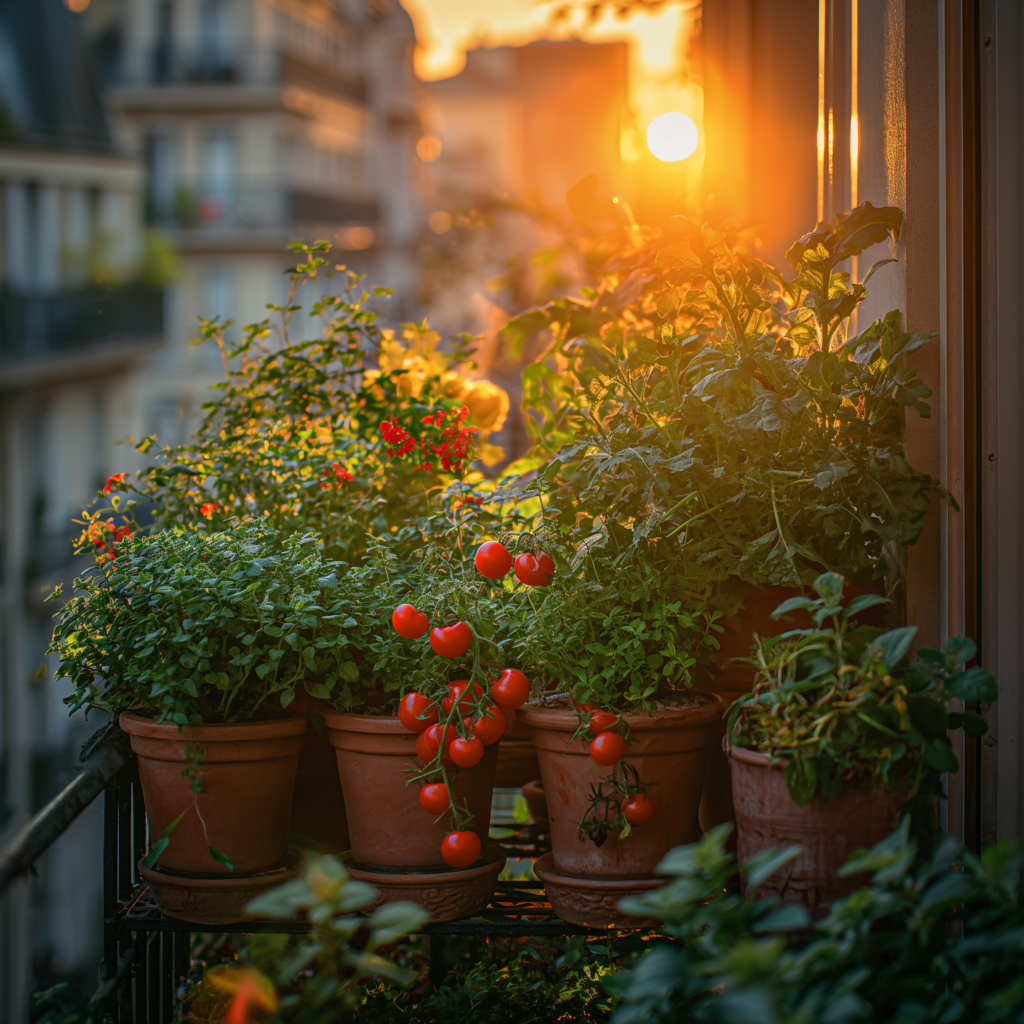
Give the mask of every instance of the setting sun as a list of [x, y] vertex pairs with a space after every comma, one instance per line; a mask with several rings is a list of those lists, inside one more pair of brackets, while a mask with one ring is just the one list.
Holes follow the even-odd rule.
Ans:
[[693, 120], [687, 115], [677, 112], [669, 112], [656, 117], [649, 125], [646, 137], [648, 148], [657, 159], [666, 162], [677, 162], [685, 159], [694, 153], [698, 146], [699, 140], [698, 130]]

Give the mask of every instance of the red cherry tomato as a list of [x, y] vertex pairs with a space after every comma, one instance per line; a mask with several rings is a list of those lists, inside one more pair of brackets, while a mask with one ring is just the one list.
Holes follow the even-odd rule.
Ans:
[[424, 735], [427, 737], [427, 743], [434, 755], [441, 749], [447, 750], [448, 746], [455, 737], [456, 733], [454, 727], [450, 725], [435, 724], [429, 727]]
[[589, 750], [591, 757], [599, 764], [606, 767], [616, 765], [623, 757], [625, 750], [625, 744], [621, 737], [611, 731], [605, 731], [600, 733], [591, 741]]
[[469, 768], [479, 763], [483, 756], [484, 746], [480, 739], [476, 737], [466, 739], [461, 737], [454, 740], [448, 749], [448, 753], [452, 760], [460, 767]]
[[592, 710], [590, 720], [589, 729], [591, 733], [596, 734], [613, 728], [618, 722], [618, 716], [610, 712], [596, 710]]
[[476, 833], [467, 831], [449, 833], [442, 842], [442, 856], [449, 865], [455, 868], [466, 868], [470, 866], [480, 857], [481, 849], [481, 842]]
[[443, 698], [441, 703], [443, 714], [448, 715], [457, 702], [460, 707], [460, 711], [464, 709], [465, 703], [470, 700], [474, 700], [483, 694], [483, 688], [478, 684], [474, 684], [472, 699], [467, 692], [469, 682], [465, 680], [457, 680], [449, 685], [449, 696]]
[[654, 815], [657, 809], [656, 804], [653, 797], [646, 797], [641, 793], [635, 793], [622, 804], [623, 815], [630, 824], [639, 826], [648, 822]]
[[447, 788], [444, 784], [432, 783], [421, 788], [419, 795], [419, 801], [424, 809], [435, 816], [441, 814], [450, 807], [450, 796]]
[[500, 708], [496, 706], [491, 706], [484, 715], [472, 720], [467, 716], [464, 720], [465, 724], [480, 741], [486, 746], [494, 743], [501, 739], [506, 729], [506, 720]]
[[433, 628], [430, 633], [430, 644], [434, 651], [443, 657], [454, 658], [461, 656], [469, 647], [471, 640], [471, 632], [469, 626], [461, 620], [444, 627]]
[[402, 725], [411, 732], [421, 733], [439, 720], [436, 705], [427, 710], [431, 702], [421, 694], [413, 692], [404, 696], [400, 702], [398, 716]]
[[403, 637], [407, 639], [416, 639], [424, 635], [429, 627], [429, 620], [427, 616], [417, 611], [409, 604], [401, 604], [394, 611], [392, 617], [392, 624], [396, 631]]
[[504, 577], [512, 569], [513, 563], [512, 556], [502, 544], [492, 541], [488, 541], [481, 545], [476, 553], [474, 561], [477, 569], [482, 575], [490, 579], [498, 579]]
[[431, 726], [425, 731], [419, 734], [416, 743], [416, 753], [419, 759], [425, 764], [431, 762], [437, 754], [437, 747], [432, 746], [429, 734]]
[[527, 552], [518, 556], [515, 561], [515, 575], [522, 583], [532, 586], [548, 586], [555, 567], [554, 563], [550, 556], [543, 552], [535, 553]]
[[530, 695], [530, 684], [524, 674], [517, 669], [511, 668], [503, 671], [497, 680], [492, 681], [491, 692], [493, 700], [503, 708], [515, 709], [524, 704]]

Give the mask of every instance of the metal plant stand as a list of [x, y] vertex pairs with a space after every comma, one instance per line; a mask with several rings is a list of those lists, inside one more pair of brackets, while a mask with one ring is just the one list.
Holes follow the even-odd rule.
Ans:
[[[252, 934], [257, 932], [302, 933], [310, 930], [306, 920], [265, 920], [207, 928], [166, 917], [158, 910], [149, 889], [139, 875], [137, 864], [147, 853], [147, 827], [135, 756], [130, 757], [105, 790], [104, 866], [104, 953], [100, 979], [111, 987], [111, 1013], [116, 1024], [172, 1024], [175, 1007], [186, 991], [191, 967], [192, 933], [207, 932]], [[513, 937], [601, 936], [605, 940], [628, 929], [592, 929], [569, 924], [556, 917], [545, 897], [542, 883], [535, 881], [499, 882], [489, 905], [478, 917], [425, 925], [421, 934], [429, 936], [433, 955], [446, 936]], [[491, 843], [511, 856], [537, 857], [548, 848], [543, 827], [536, 825], [525, 825], [501, 830], [508, 834]]]

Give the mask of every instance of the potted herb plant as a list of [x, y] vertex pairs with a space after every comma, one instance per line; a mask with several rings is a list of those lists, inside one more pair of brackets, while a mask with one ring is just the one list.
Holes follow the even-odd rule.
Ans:
[[[823, 570], [844, 575], [848, 591], [886, 593], [898, 580], [899, 547], [915, 542], [929, 501], [949, 497], [936, 480], [907, 463], [903, 441], [904, 413], [929, 414], [927, 388], [904, 359], [932, 337], [903, 331], [897, 311], [853, 334], [849, 318], [863, 300], [878, 263], [857, 283], [838, 267], [870, 245], [898, 236], [903, 220], [900, 210], [866, 203], [815, 228], [791, 247], [792, 279], [741, 249], [734, 234], [674, 216], [661, 232], [610, 261], [598, 286], [581, 300], [560, 299], [511, 321], [503, 336], [513, 353], [540, 329], [550, 333], [545, 355], [524, 371], [524, 406], [538, 414], [530, 459], [554, 485], [555, 505], [585, 531], [596, 516], [621, 525], [633, 545], [679, 580], [679, 599], [707, 603], [721, 611], [701, 684], [732, 700], [750, 689], [745, 657], [755, 632], [767, 637], [775, 627], [768, 614], [782, 599], [803, 592]], [[709, 779], [719, 784], [701, 818], [706, 827], [730, 817], [727, 767], [722, 760]], [[892, 605], [879, 605], [867, 614], [898, 616]]]
[[[193, 438], [183, 445], [162, 446], [158, 437], [143, 438], [136, 446], [148, 459], [137, 475], [116, 474], [105, 489], [143, 503], [158, 528], [181, 526], [217, 532], [233, 517], [261, 516], [280, 531], [279, 540], [293, 533], [315, 532], [325, 558], [356, 566], [364, 560], [368, 543], [427, 510], [426, 494], [450, 476], [437, 458], [430, 470], [391, 457], [382, 435], [394, 417], [414, 422], [441, 403], [468, 409], [474, 425], [475, 455], [487, 463], [503, 457], [500, 449], [486, 442], [490, 433], [501, 428], [508, 410], [508, 395], [489, 381], [472, 378], [472, 354], [463, 337], [446, 346], [425, 323], [405, 323], [399, 330], [382, 326], [379, 313], [391, 294], [388, 289], [367, 287], [361, 275], [328, 263], [329, 243], [290, 243], [297, 263], [287, 271], [288, 291], [284, 303], [270, 303], [267, 319], [246, 326], [234, 344], [224, 337], [228, 322], [202, 320], [198, 342], [219, 348], [226, 378], [214, 386]], [[301, 754], [294, 795], [292, 830], [297, 839], [337, 853], [349, 848], [344, 803], [322, 717], [330, 707], [323, 681], [311, 679], [296, 691], [287, 713], [307, 719], [306, 745]], [[86, 514], [84, 548], [106, 540], [116, 530], [136, 528], [129, 503], [118, 508], [101, 508]], [[333, 276], [333, 292], [309, 300], [309, 292]], [[299, 312], [304, 295], [309, 316]]]
[[576, 924], [603, 925], [629, 920], [616, 909], [620, 898], [658, 886], [654, 868], [671, 847], [699, 838], [698, 812], [707, 749], [714, 737], [725, 706], [719, 696], [694, 692], [689, 678], [713, 617], [671, 598], [671, 582], [644, 558], [616, 548], [615, 532], [597, 525], [588, 545], [566, 553], [548, 584], [514, 594], [505, 613], [514, 648], [560, 683], [558, 694], [534, 697], [517, 715], [531, 728], [547, 805], [552, 849], [535, 867], [559, 916]]
[[947, 732], [961, 728], [972, 737], [986, 732], [985, 719], [970, 711], [947, 711], [947, 702], [955, 697], [970, 705], [995, 700], [998, 692], [993, 677], [981, 667], [962, 668], [976, 654], [973, 642], [964, 637], [950, 638], [942, 651], [921, 648], [913, 661], [908, 656], [917, 628], [905, 627], [889, 630], [854, 624], [852, 615], [883, 598], [863, 594], [844, 605], [842, 577], [826, 572], [814, 582], [815, 597], [793, 597], [774, 610], [777, 620], [798, 609], [809, 614], [814, 625], [755, 642], [756, 681], [751, 696], [730, 712], [728, 740], [737, 823], [737, 853], [741, 860], [777, 844], [799, 841], [803, 849], [784, 875], [770, 882], [785, 902], [802, 902], [815, 917], [825, 915], [831, 902], [861, 884], [855, 876], [839, 877], [839, 868], [855, 850], [878, 843], [896, 827], [898, 816], [914, 809], [923, 828], [931, 824], [933, 803], [942, 797], [941, 774], [959, 769]]
[[60, 655], [60, 675], [69, 677], [74, 691], [66, 700], [73, 712], [85, 707], [117, 715], [137, 755], [152, 848], [142, 865], [158, 896], [165, 890], [164, 912], [203, 921], [218, 920], [251, 897], [254, 875], [273, 883], [287, 867], [289, 813], [299, 754], [307, 723], [284, 711], [308, 677], [321, 676], [329, 686], [354, 676], [357, 670], [343, 632], [349, 617], [339, 594], [336, 566], [323, 561], [313, 534], [283, 536], [262, 520], [230, 523], [224, 531], [210, 534], [176, 527], [151, 535], [137, 532], [123, 536], [75, 581], [75, 593], [58, 613], [51, 649]]

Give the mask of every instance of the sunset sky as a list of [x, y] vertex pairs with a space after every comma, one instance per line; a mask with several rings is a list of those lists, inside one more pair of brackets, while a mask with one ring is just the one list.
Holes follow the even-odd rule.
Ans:
[[463, 67], [465, 50], [479, 45], [520, 44], [537, 39], [575, 36], [594, 41], [627, 40], [631, 48], [631, 100], [637, 117], [640, 140], [652, 118], [669, 111], [680, 111], [701, 125], [702, 94], [696, 83], [686, 83], [684, 57], [693, 12], [677, 4], [669, 4], [655, 15], [636, 13], [623, 22], [607, 14], [593, 27], [587, 26], [580, 14], [574, 22], [554, 29], [550, 23], [551, 5], [533, 0], [400, 0], [414, 20], [420, 44], [416, 57], [416, 70], [422, 79], [437, 79], [457, 73]]

